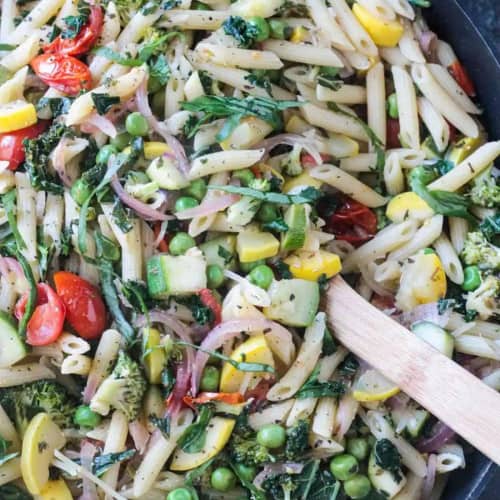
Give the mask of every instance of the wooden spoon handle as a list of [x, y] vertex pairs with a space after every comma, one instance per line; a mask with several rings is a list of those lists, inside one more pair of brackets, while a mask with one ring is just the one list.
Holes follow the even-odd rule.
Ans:
[[414, 335], [363, 299], [339, 275], [332, 280], [327, 295], [326, 310], [329, 324], [340, 341], [355, 354], [367, 362], [398, 386], [413, 399], [445, 423], [466, 440], [500, 466], [500, 395], [466, 370]]

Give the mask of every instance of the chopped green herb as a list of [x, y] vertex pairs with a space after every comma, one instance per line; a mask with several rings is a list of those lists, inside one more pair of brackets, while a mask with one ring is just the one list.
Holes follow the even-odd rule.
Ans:
[[99, 477], [103, 475], [110, 467], [117, 463], [131, 459], [135, 455], [136, 451], [135, 449], [130, 449], [122, 452], [104, 454], [94, 457], [93, 462], [93, 474]]
[[112, 106], [120, 103], [120, 98], [117, 96], [111, 96], [105, 93], [95, 93], [91, 92], [91, 97], [94, 103], [96, 110], [99, 115], [103, 115], [107, 113]]
[[213, 411], [210, 405], [204, 405], [199, 406], [199, 414], [196, 421], [187, 427], [178, 439], [177, 444], [182, 450], [188, 453], [196, 453], [201, 451], [205, 444], [207, 432], [207, 427], [213, 415]]

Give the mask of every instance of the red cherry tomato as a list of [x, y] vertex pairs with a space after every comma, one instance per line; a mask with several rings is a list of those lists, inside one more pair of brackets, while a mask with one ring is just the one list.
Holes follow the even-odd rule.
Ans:
[[336, 235], [337, 239], [349, 242], [355, 246], [358, 246], [372, 238], [375, 235], [377, 227], [377, 220], [376, 216], [372, 210], [360, 203], [350, 198], [346, 197], [340, 207], [331, 215], [327, 221], [327, 229]]
[[401, 147], [399, 137], [400, 129], [399, 120], [397, 119], [387, 118], [387, 124], [386, 128], [387, 134], [387, 141], [386, 148], [397, 148]]
[[[34, 346], [46, 345], [55, 342], [62, 332], [65, 318], [65, 306], [61, 299], [50, 286], [44, 283], [37, 284], [37, 304], [33, 314], [30, 319], [27, 326], [27, 344]], [[15, 315], [17, 319], [21, 319], [24, 314], [28, 298], [28, 293], [25, 293], [17, 303], [15, 307]]]
[[[162, 240], [161, 239], [157, 245], [157, 247], [159, 251], [164, 253], [168, 252], [170, 235], [165, 235], [165, 236]], [[161, 227], [161, 223], [157, 223], [153, 225], [153, 230], [155, 238], [156, 239], [157, 239], [160, 233]]]
[[213, 401], [219, 401], [230, 405], [239, 404], [245, 401], [243, 395], [239, 393], [222, 393], [202, 392], [195, 398], [187, 395], [183, 397], [183, 402], [187, 405], [193, 408], [198, 404], [202, 404]]
[[463, 65], [457, 60], [448, 67], [449, 71], [460, 86], [468, 96], [473, 97], [476, 95], [474, 85], [467, 71]]
[[221, 317], [222, 309], [220, 302], [216, 298], [211, 290], [207, 288], [201, 290], [198, 293], [202, 303], [207, 307], [213, 311], [214, 317], [214, 326], [220, 323], [222, 319]]
[[[317, 163], [313, 157], [313, 156], [308, 153], [303, 153], [301, 156], [301, 161], [302, 165], [306, 168], [312, 168], [318, 165], [317, 164]], [[323, 161], [323, 163], [328, 162], [331, 160], [331, 156], [327, 154], [320, 153], [320, 155]]]
[[80, 337], [87, 339], [94, 339], [100, 337], [106, 326], [106, 308], [102, 298], [97, 289], [87, 281], [73, 273], [64, 271], [59, 271], [54, 274], [54, 281], [57, 292], [66, 308], [66, 320]]
[[53, 40], [50, 44], [44, 47], [44, 51], [47, 53], [73, 56], [85, 54], [91, 49], [99, 37], [102, 30], [103, 22], [103, 12], [101, 7], [95, 5], [90, 7], [90, 13], [87, 24], [83, 27], [75, 38], [64, 38], [60, 35]]
[[76, 95], [82, 90], [90, 90], [92, 84], [90, 70], [84, 63], [72, 56], [53, 54], [42, 54], [31, 61], [30, 65], [39, 78], [49, 86], [59, 91], [69, 95]]
[[40, 121], [33, 125], [16, 131], [3, 134], [0, 134], [0, 160], [9, 162], [9, 170], [15, 170], [25, 160], [25, 152], [23, 143], [24, 139], [32, 139], [37, 137], [48, 127], [49, 121]]

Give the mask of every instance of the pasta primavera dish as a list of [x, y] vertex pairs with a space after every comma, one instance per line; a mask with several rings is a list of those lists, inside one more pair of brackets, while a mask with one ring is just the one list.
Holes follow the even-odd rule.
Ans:
[[338, 342], [327, 324], [322, 298], [331, 278], [340, 273], [367, 300], [495, 389], [500, 391], [500, 189], [494, 163], [500, 152], [500, 142], [489, 141], [482, 125], [473, 83], [449, 45], [430, 30], [421, 14], [430, 0], [93, 0], [2, 0], [0, 35], [0, 500], [142, 499], [149, 500], [246, 499], [260, 500], [439, 499], [451, 471], [466, 467], [463, 445], [453, 431]]

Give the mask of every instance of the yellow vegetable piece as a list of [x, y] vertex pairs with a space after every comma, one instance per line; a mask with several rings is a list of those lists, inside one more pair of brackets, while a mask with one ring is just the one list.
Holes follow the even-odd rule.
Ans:
[[53, 458], [54, 450], [62, 448], [66, 440], [61, 430], [51, 419], [47, 413], [38, 413], [30, 422], [25, 432], [22, 445], [21, 462], [21, 470], [23, 479], [29, 492], [34, 495], [39, 494], [47, 484], [49, 477], [49, 466]]
[[465, 137], [456, 143], [455, 146], [451, 148], [447, 154], [447, 159], [452, 162], [456, 165], [460, 163], [473, 153], [478, 147], [484, 144], [485, 140], [484, 136], [480, 134], [477, 138]]
[[321, 181], [310, 176], [307, 172], [304, 172], [298, 176], [289, 178], [283, 186], [283, 192], [288, 193], [298, 187], [303, 186], [307, 187], [309, 186], [318, 189], [321, 187], [322, 183]]
[[373, 15], [366, 9], [357, 3], [355, 3], [352, 9], [353, 13], [361, 24], [366, 30], [376, 45], [387, 47], [393, 47], [397, 45], [403, 34], [404, 30], [403, 26], [398, 21], [388, 21]]
[[393, 396], [398, 393], [400, 389], [394, 384], [374, 369], [369, 369], [358, 378], [353, 385], [353, 396], [357, 401], [364, 402], [383, 401]]
[[197, 467], [204, 463], [217, 454], [224, 448], [230, 437], [235, 424], [235, 420], [219, 417], [213, 417], [208, 424], [208, 430], [204, 447], [200, 452], [194, 453], [188, 453], [178, 448], [174, 453], [173, 459], [170, 468], [173, 471], [186, 471]]
[[143, 337], [144, 367], [149, 382], [153, 384], [159, 384], [161, 381], [161, 374], [163, 370], [166, 358], [165, 350], [161, 344], [160, 333], [156, 328], [144, 328], [142, 333]]
[[237, 251], [240, 262], [252, 262], [256, 260], [269, 258], [277, 255], [280, 246], [278, 239], [268, 232], [245, 231], [238, 234], [237, 239]]
[[305, 41], [308, 37], [309, 31], [304, 27], [302, 26], [298, 26], [293, 29], [292, 34], [290, 40], [293, 43], [300, 43]]
[[[230, 358], [237, 362], [244, 362], [267, 364], [274, 368], [274, 360], [271, 351], [266, 342], [264, 335], [256, 335], [251, 337], [234, 350]], [[220, 392], [237, 392], [248, 373], [236, 369], [234, 366], [227, 362], [225, 362], [222, 369], [220, 383]], [[266, 374], [257, 372], [252, 374], [253, 381], [260, 378]]]
[[322, 274], [329, 278], [339, 273], [342, 267], [340, 257], [336, 254], [321, 250], [317, 252], [298, 252], [289, 256], [283, 261], [289, 265], [293, 277], [313, 281], [317, 281]]
[[[144, 156], [146, 160], [152, 160], [158, 157], [167, 152], [171, 151], [170, 147], [165, 143], [157, 141], [144, 142]], [[127, 154], [131, 152], [131, 148], [128, 147], [123, 150], [123, 153]]]
[[37, 122], [37, 117], [36, 110], [34, 105], [25, 101], [18, 100], [7, 104], [0, 105], [0, 133], [4, 133], [18, 130], [32, 125]]
[[58, 480], [50, 480], [43, 489], [39, 496], [39, 500], [73, 500], [73, 497], [66, 483], [62, 478]]
[[304, 120], [300, 117], [296, 115], [292, 115], [289, 119], [286, 124], [285, 128], [286, 132], [291, 133], [295, 133], [300, 134], [311, 129], [310, 125]]
[[393, 197], [388, 204], [386, 210], [386, 216], [393, 222], [401, 222], [407, 219], [423, 220], [431, 217], [434, 213], [430, 206], [414, 192], [404, 192]]

